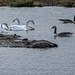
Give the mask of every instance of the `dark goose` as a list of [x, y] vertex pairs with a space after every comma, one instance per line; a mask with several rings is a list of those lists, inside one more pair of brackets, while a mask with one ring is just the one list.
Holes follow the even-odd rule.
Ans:
[[57, 19], [64, 22], [65, 23], [75, 23], [75, 14], [74, 16], [74, 20], [73, 21], [69, 19]]
[[74, 33], [68, 32], [62, 32], [57, 34], [57, 28], [58, 27], [54, 26], [51, 28], [55, 30], [54, 31], [55, 36], [62, 37], [69, 37]]

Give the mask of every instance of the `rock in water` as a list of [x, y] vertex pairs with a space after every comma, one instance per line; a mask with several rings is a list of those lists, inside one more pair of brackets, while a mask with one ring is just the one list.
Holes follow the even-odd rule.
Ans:
[[0, 34], [0, 47], [13, 47], [18, 48], [16, 47], [29, 48], [51, 48], [58, 47], [58, 45], [54, 43], [50, 42], [46, 40], [31, 40], [33, 41], [29, 40], [27, 39], [29, 38], [23, 38], [20, 36], [15, 34], [13, 35], [6, 35]]
[[33, 42], [32, 40], [30, 43], [27, 47], [28, 48], [49, 48], [58, 47], [58, 45], [48, 41], [44, 40], [36, 40]]

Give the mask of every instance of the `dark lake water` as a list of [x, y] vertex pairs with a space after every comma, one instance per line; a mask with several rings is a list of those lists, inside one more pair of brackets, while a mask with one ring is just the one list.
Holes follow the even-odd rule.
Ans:
[[[20, 19], [21, 24], [25, 24], [27, 21], [31, 19], [34, 20], [35, 24], [36, 25], [32, 25], [35, 29], [35, 31], [28, 31], [30, 32], [22, 31], [9, 31], [8, 34], [16, 34], [20, 35], [24, 37], [26, 37], [30, 40], [34, 40], [33, 39], [37, 40], [41, 40], [41, 39], [50, 41], [55, 43], [58, 44], [58, 48], [44, 49], [37, 49], [19, 48], [9, 48], [0, 47], [0, 75], [75, 75], [75, 24], [70, 24], [72, 23], [66, 24], [64, 24], [57, 19], [64, 18], [62, 19], [67, 18], [73, 20], [73, 18], [75, 14], [75, 8], [71, 8], [59, 7], [52, 6], [54, 7], [41, 7], [28, 8], [24, 7], [20, 8], [2, 7], [0, 7], [0, 24], [4, 22], [8, 23], [9, 25], [13, 24], [17, 24], [17, 22], [13, 23], [12, 22], [13, 19], [17, 17], [18, 18]], [[53, 26], [57, 26], [58, 30], [58, 32], [69, 31], [74, 33], [72, 37], [68, 37], [64, 38], [57, 37], [56, 40], [53, 36], [53, 30], [50, 28]]]

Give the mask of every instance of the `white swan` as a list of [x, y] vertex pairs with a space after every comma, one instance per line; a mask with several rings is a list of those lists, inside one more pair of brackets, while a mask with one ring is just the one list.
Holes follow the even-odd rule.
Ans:
[[[8, 26], [8, 24], [7, 23], [3, 23], [1, 24], [1, 28], [5, 29], [5, 30], [18, 31], [30, 30], [34, 30], [34, 28], [28, 25], [30, 21], [31, 23], [32, 22], [34, 25], [34, 21], [33, 20], [29, 20], [29, 21], [27, 21], [26, 25], [14, 25]], [[3, 28], [3, 26], [4, 24], [6, 28]]]
[[[8, 30], [8, 26], [7, 23], [4, 23], [5, 24], [1, 25], [0, 30], [0, 34], [4, 34], [9, 33], [5, 30]], [[6, 27], [5, 25], [6, 24]]]
[[[0, 23], [0, 28], [7, 30], [11, 30], [8, 26], [8, 24], [6, 23], [2, 23], [1, 25]], [[19, 26], [20, 24], [20, 22], [18, 18], [16, 18], [11, 22], [15, 22], [17, 20]]]

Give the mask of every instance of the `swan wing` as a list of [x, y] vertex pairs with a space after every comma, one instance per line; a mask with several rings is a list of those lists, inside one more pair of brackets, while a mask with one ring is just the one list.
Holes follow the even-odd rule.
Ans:
[[25, 30], [23, 26], [17, 25], [11, 25], [13, 26], [9, 26], [11, 30], [16, 31], [21, 31]]
[[12, 25], [8, 27], [10, 28], [10, 29], [14, 31], [20, 31], [29, 30], [33, 30], [35, 29], [29, 26], [23, 25]]

